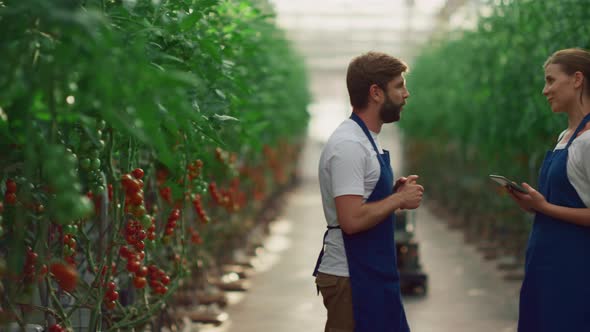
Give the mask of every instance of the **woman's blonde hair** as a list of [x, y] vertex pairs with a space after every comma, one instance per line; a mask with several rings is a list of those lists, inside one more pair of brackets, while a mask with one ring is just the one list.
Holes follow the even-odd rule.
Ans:
[[584, 84], [583, 93], [588, 97], [590, 97], [590, 52], [580, 48], [570, 48], [557, 51], [550, 56], [546, 61], [544, 65], [544, 68], [551, 64], [555, 64], [560, 65], [562, 69], [566, 74], [571, 75], [578, 71], [582, 73], [584, 77]]

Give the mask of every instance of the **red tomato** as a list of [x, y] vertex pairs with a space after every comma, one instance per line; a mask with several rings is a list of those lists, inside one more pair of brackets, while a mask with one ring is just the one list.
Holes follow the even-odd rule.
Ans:
[[159, 281], [158, 281], [154, 279], [151, 279], [149, 283], [150, 287], [155, 290], [156, 289], [163, 286], [162, 285]]
[[54, 324], [49, 327], [49, 332], [63, 332], [64, 330], [64, 328], [60, 326], [62, 325], [56, 324]]
[[131, 253], [129, 249], [125, 246], [121, 246], [119, 250], [119, 255], [124, 258], [128, 258]]
[[106, 294], [106, 299], [111, 302], [115, 301], [119, 298], [119, 294], [118, 292], [113, 290], [114, 291], [108, 291]]
[[144, 277], [148, 275], [148, 268], [145, 266], [141, 266], [137, 272], [136, 271], [136, 276], [140, 277]]
[[137, 241], [134, 245], [136, 250], [141, 251], [143, 251], [145, 248], [145, 242], [143, 241]]
[[170, 277], [166, 275], [162, 277], [161, 280], [162, 284], [164, 285], [168, 285], [170, 282]]
[[34, 263], [36, 262], [38, 258], [38, 254], [33, 251], [29, 251], [28, 253], [27, 251], [27, 259], [29, 262]]
[[15, 193], [10, 193], [7, 191], [5, 195], [5, 200], [9, 205], [13, 205], [16, 204], [17, 198]]
[[133, 181], [133, 177], [129, 174], [123, 174], [121, 177], [121, 184], [126, 188], [130, 186], [130, 185]]
[[133, 176], [137, 179], [142, 179], [144, 175], [144, 171], [140, 168], [137, 168], [132, 171]]
[[107, 309], [111, 310], [115, 309], [116, 305], [116, 302], [114, 301], [109, 301], [111, 302], [106, 302], [105, 305]]
[[6, 182], [6, 192], [9, 193], [16, 193], [17, 189], [17, 186], [15, 181], [11, 179], [7, 179]]
[[46, 264], [43, 264], [40, 269], [39, 272], [40, 276], [44, 276], [48, 272], [48, 268]]
[[70, 292], [75, 289], [79, 278], [78, 272], [71, 266], [66, 264], [60, 263], [52, 263], [49, 269], [51, 273], [55, 278], [60, 287], [66, 291]]
[[142, 193], [138, 192], [136, 192], [130, 196], [129, 201], [131, 204], [135, 205], [139, 205], [142, 203], [143, 203], [144, 198]]
[[178, 209], [173, 209], [170, 214], [168, 220], [179, 220], [180, 218], [180, 210]]
[[133, 283], [134, 287], [141, 289], [145, 287], [147, 283], [147, 281], [145, 277], [137, 276], [135, 278], [134, 276]]
[[138, 271], [141, 265], [139, 261], [135, 260], [129, 260], [127, 264], [127, 269], [128, 271], [133, 273]]

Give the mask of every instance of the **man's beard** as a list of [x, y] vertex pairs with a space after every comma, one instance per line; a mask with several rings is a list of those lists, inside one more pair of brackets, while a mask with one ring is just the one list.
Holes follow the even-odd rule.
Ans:
[[395, 104], [386, 94], [386, 99], [384, 103], [380, 108], [379, 113], [381, 120], [385, 123], [390, 123], [395, 122], [400, 120], [400, 115], [402, 106], [406, 103], [400, 104]]

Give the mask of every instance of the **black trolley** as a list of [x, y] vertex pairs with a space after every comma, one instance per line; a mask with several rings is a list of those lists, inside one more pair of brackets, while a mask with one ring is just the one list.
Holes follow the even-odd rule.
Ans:
[[416, 227], [415, 212], [403, 210], [396, 212], [395, 232], [395, 236], [397, 260], [397, 266], [400, 273], [400, 287], [403, 295], [425, 295], [427, 291], [427, 284], [428, 278], [422, 267], [419, 257], [419, 244], [414, 238]]

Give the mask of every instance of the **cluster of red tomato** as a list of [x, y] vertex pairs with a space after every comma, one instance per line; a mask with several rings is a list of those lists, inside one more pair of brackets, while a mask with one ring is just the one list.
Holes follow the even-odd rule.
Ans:
[[211, 181], [209, 185], [209, 192], [213, 200], [216, 204], [221, 205], [224, 203], [223, 199], [218, 189], [216, 182]]
[[115, 282], [111, 281], [107, 283], [106, 288], [107, 288], [104, 299], [104, 303], [106, 308], [110, 310], [113, 310], [116, 306], [116, 302], [119, 298], [119, 294], [116, 290], [116, 286]]
[[[119, 250], [120, 256], [127, 260], [126, 268], [128, 272], [136, 274], [135, 275], [134, 285], [138, 288], [144, 288], [136, 286], [142, 284], [140, 279], [145, 277], [147, 274], [147, 269], [142, 264], [145, 258], [145, 253], [143, 250], [145, 246], [143, 240], [147, 237], [147, 233], [142, 228], [141, 223], [130, 219], [125, 229], [125, 237], [129, 246], [121, 246]], [[145, 287], [145, 282], [142, 283]]]
[[[171, 280], [169, 276], [164, 271], [160, 269], [156, 266], [152, 264], [147, 268], [150, 280], [149, 285], [155, 294], [165, 294], [168, 290], [167, 286]], [[135, 285], [135, 279], [134, 282]]]
[[201, 170], [203, 166], [203, 162], [199, 159], [191, 163], [187, 166], [189, 180], [191, 181], [200, 176]]
[[171, 236], [174, 232], [177, 222], [180, 218], [181, 213], [179, 209], [173, 209], [170, 213], [167, 222], [164, 234], [167, 236]]
[[77, 245], [77, 243], [74, 237], [70, 234], [65, 234], [64, 236], [63, 243], [64, 245], [63, 250], [64, 256], [64, 260], [73, 266], [77, 265], [76, 264], [75, 261], [75, 257]]
[[17, 190], [17, 185], [15, 181], [11, 179], [7, 179], [6, 182], [6, 190], [4, 199], [7, 205], [12, 205], [16, 204], [17, 198], [16, 194]]
[[191, 243], [194, 244], [198, 245], [202, 244], [203, 241], [201, 235], [200, 237], [200, 233], [197, 231], [191, 226], [190, 228], [189, 226], [189, 231], [191, 235]]
[[210, 220], [209, 216], [207, 215], [202, 206], [201, 195], [199, 194], [195, 194], [193, 199], [192, 202], [194, 208], [203, 224], [207, 224]]
[[125, 239], [129, 247], [129, 251], [133, 253], [139, 253], [145, 249], [145, 239], [147, 238], [147, 234], [143, 227], [141, 223], [133, 219], [129, 219], [126, 225], [124, 232]]
[[225, 207], [229, 212], [233, 212], [240, 211], [241, 207], [245, 205], [247, 200], [246, 193], [240, 190], [240, 177], [235, 177], [231, 182], [229, 187], [226, 191], [221, 193], [227, 197], [227, 202]]
[[156, 239], [155, 230], [156, 232], [155, 219], [156, 218], [150, 217], [151, 223], [150, 221], [150, 225], [147, 230], [147, 239], [151, 241], [153, 241]]
[[124, 236], [128, 246], [122, 246], [119, 251], [121, 257], [127, 259], [127, 263], [126, 267], [129, 272], [136, 274], [136, 277], [146, 277], [142, 273], [141, 264], [145, 257], [145, 241], [149, 234], [144, 230], [144, 226], [149, 227], [153, 225], [153, 219], [148, 215], [144, 205], [143, 179], [144, 171], [140, 168], [136, 168], [129, 174], [122, 175], [121, 180], [122, 185], [125, 190], [125, 211], [134, 217], [141, 218], [142, 222], [130, 218], [127, 222], [124, 231]]
[[127, 259], [127, 271], [134, 274], [132, 282], [135, 288], [139, 289], [143, 289], [147, 283], [146, 277], [148, 274], [148, 269], [146, 266], [142, 266], [141, 262], [145, 259], [145, 252], [141, 251], [137, 253], [130, 251], [127, 247], [123, 246], [120, 251], [121, 256]]
[[[33, 251], [31, 247], [26, 247], [26, 255], [24, 268], [23, 273], [23, 279], [25, 283], [31, 283], [35, 280], [36, 268], [38, 258], [38, 254]], [[47, 272], [47, 266], [44, 266], [44, 271]]]
[[125, 191], [125, 212], [129, 213], [138, 218], [145, 216], [147, 212], [144, 205], [144, 193], [143, 189], [144, 185], [142, 178], [143, 178], [144, 172], [141, 168], [135, 168], [131, 174], [123, 174], [121, 177], [121, 183]]
[[235, 212], [239, 210], [246, 202], [246, 194], [238, 189], [240, 185], [239, 178], [235, 178], [230, 185], [229, 188], [221, 188], [220, 190], [215, 182], [211, 182], [209, 185], [209, 191], [212, 198], [215, 203], [225, 208], [229, 212]]
[[172, 192], [170, 187], [164, 185], [167, 180], [168, 176], [168, 172], [165, 168], [161, 168], [157, 170], [156, 175], [157, 184], [158, 186], [160, 195], [167, 203], [172, 204]]
[[266, 196], [266, 182], [264, 174], [264, 170], [261, 166], [255, 167], [248, 167], [247, 165], [243, 165], [239, 171], [242, 178], [248, 179], [253, 182], [252, 198], [257, 201], [262, 201]]

